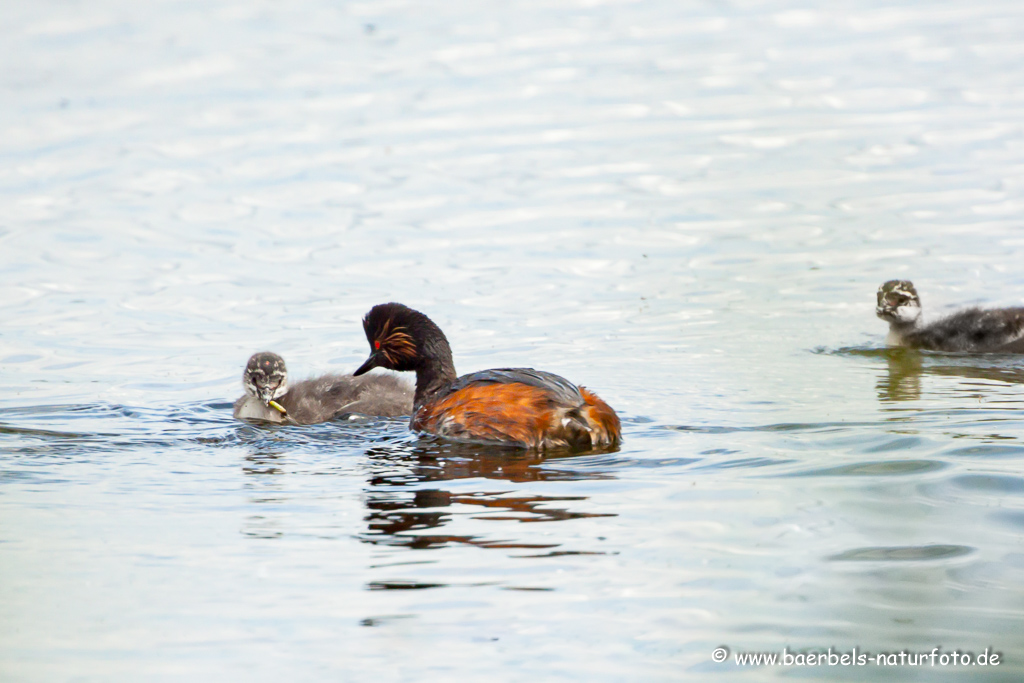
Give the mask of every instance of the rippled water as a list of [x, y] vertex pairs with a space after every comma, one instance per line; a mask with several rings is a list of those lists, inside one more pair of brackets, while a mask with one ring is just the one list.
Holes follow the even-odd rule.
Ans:
[[[1009, 2], [674, 2], [152, 2], [101, 1], [87, 4], [7, 3], [0, 10], [0, 276], [0, 676], [5, 680], [448, 680], [461, 674], [499, 680], [914, 679], [1024, 677], [1024, 359], [900, 353], [883, 349], [885, 326], [873, 316], [874, 291], [885, 278], [913, 278], [932, 317], [961, 304], [1019, 305], [1024, 297], [1024, 41], [1024, 4]], [[373, 303], [397, 299], [431, 314], [450, 337], [459, 371], [525, 364], [560, 373], [595, 390], [624, 416], [625, 444], [615, 453], [546, 458], [417, 441], [400, 421], [339, 422], [311, 427], [255, 427], [230, 418], [245, 358], [260, 348], [282, 353], [295, 376], [353, 369], [367, 353], [358, 320]], [[1000, 668], [745, 668], [710, 661], [719, 644], [736, 651], [859, 648], [877, 651], [993, 648], [1004, 655]]]

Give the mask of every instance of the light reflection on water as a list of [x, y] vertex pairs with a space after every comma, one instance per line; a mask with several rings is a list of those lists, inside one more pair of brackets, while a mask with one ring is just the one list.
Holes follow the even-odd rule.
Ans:
[[[851, 648], [1001, 650], [1005, 665], [971, 677], [1020, 680], [1024, 592], [1021, 359], [889, 351], [873, 311], [876, 286], [893, 276], [913, 278], [932, 316], [958, 305], [1021, 305], [1024, 244], [1020, 227], [1024, 9], [1016, 1], [889, 4], [863, 0], [827, 8], [775, 0], [754, 5], [641, 2], [205, 4], [149, 3], [144, 10], [113, 0], [77, 7], [11, 3], [0, 9], [0, 130], [0, 320], [0, 679], [19, 680], [249, 679], [446, 680], [457, 674], [503, 679], [667, 680], [734, 676], [735, 666], [711, 663], [711, 649]], [[257, 348], [284, 352], [295, 375], [354, 369], [366, 354], [358, 319], [374, 302], [399, 300], [428, 312], [451, 338], [459, 371], [526, 365], [555, 371], [596, 391], [624, 416], [625, 443], [613, 452], [543, 457], [415, 439], [400, 420], [368, 420], [298, 428], [245, 425], [230, 419], [243, 362]], [[931, 679], [935, 671], [749, 669], [743, 678]]]

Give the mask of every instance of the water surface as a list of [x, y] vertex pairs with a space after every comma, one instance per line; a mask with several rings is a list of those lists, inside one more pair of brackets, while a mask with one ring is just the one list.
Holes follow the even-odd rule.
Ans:
[[[1016, 681], [1024, 675], [1024, 429], [1021, 358], [889, 352], [873, 309], [876, 286], [893, 276], [914, 279], [929, 317], [962, 305], [1019, 305], [1024, 297], [1021, 158], [1024, 147], [1024, 8], [1018, 2], [786, 2], [594, 2], [132, 3], [104, 0], [86, 5], [11, 3], [0, 9], [0, 201], [0, 655], [0, 678], [13, 681], [266, 680], [440, 681], [463, 675], [500, 680], [930, 680], [940, 676]], [[355, 369], [367, 351], [358, 320], [371, 305], [395, 299], [429, 313], [451, 339], [458, 371], [528, 365], [559, 373], [597, 392], [623, 416], [625, 441], [617, 452], [545, 457], [417, 440], [396, 420], [339, 422], [305, 428], [252, 426], [230, 419], [245, 359], [257, 349], [281, 352], [295, 376]], [[989, 670], [740, 667], [710, 661], [719, 644], [737, 651], [858, 647], [875, 651], [995, 648], [1005, 663]]]

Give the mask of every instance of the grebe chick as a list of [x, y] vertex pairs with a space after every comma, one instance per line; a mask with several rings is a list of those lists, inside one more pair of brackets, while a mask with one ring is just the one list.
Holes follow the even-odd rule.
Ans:
[[354, 374], [358, 376], [375, 367], [416, 372], [416, 389], [411, 429], [460, 441], [508, 445], [540, 450], [555, 448], [583, 449], [616, 445], [621, 439], [620, 422], [614, 410], [595, 395], [557, 375], [528, 368], [492, 369], [457, 377], [449, 344], [443, 332], [424, 314], [397, 303], [375, 305], [362, 320], [371, 351], [369, 358]]
[[887, 344], [927, 350], [958, 352], [1011, 352], [1024, 353], [1024, 308], [987, 309], [971, 308], [960, 311], [927, 325], [919, 324], [921, 313], [920, 300], [913, 284], [905, 280], [889, 280], [878, 289], [876, 313], [879, 318], [888, 322], [890, 326]]
[[288, 385], [285, 361], [273, 352], [260, 352], [250, 357], [243, 374], [243, 384], [247, 393], [234, 403], [234, 418], [252, 419], [270, 422], [308, 425], [331, 420], [343, 414], [356, 413], [365, 415], [395, 417], [411, 414], [413, 401], [412, 389], [399, 378], [389, 375], [359, 377], [329, 374]]

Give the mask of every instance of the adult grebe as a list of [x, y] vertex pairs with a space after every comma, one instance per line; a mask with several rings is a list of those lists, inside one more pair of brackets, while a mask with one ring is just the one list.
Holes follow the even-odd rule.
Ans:
[[614, 410], [594, 394], [554, 374], [527, 368], [492, 369], [457, 377], [449, 344], [443, 332], [424, 314], [396, 302], [374, 306], [362, 321], [372, 354], [353, 375], [359, 376], [374, 367], [416, 372], [416, 389], [411, 429], [461, 441], [501, 444], [540, 450], [556, 448], [583, 449], [616, 445], [621, 439], [620, 422]]

